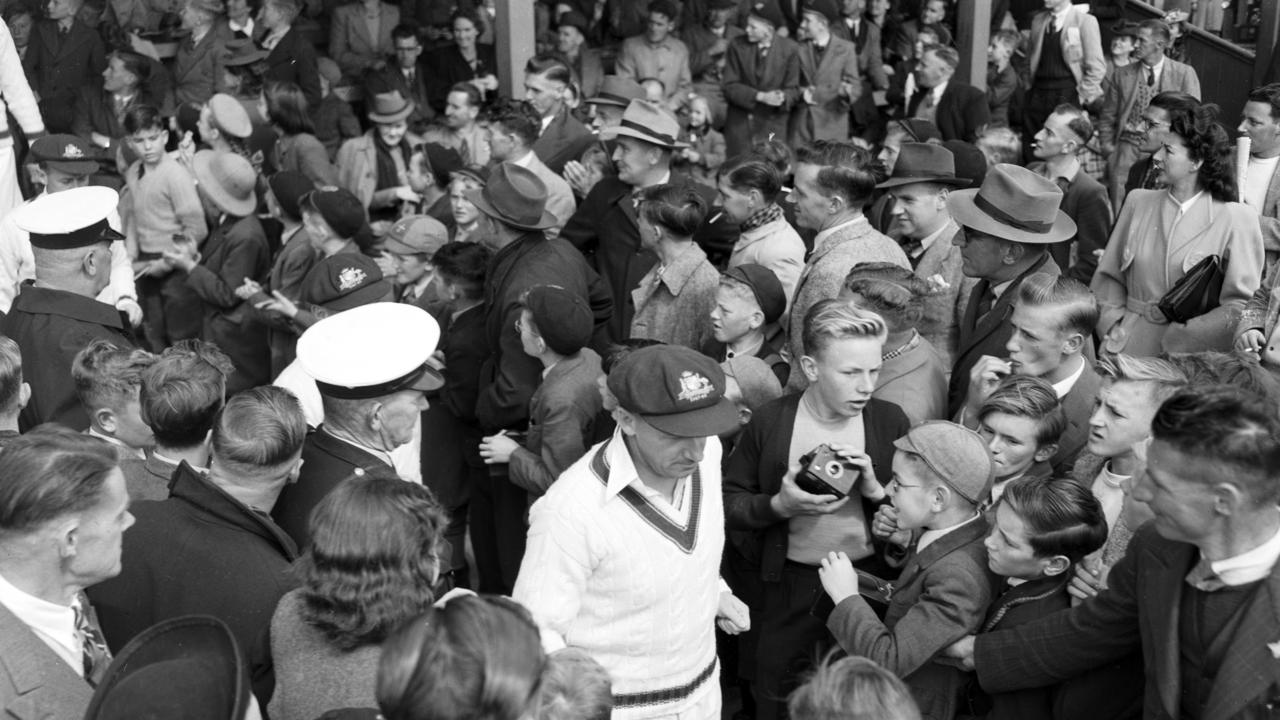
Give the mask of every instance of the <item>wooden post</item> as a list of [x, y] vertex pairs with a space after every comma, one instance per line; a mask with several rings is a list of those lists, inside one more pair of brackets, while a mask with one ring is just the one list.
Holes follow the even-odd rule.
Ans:
[[523, 97], [524, 66], [534, 53], [535, 43], [535, 26], [534, 3], [529, 0], [496, 0], [496, 19], [495, 38], [498, 68], [499, 91], [504, 97], [517, 98]]
[[960, 51], [960, 64], [954, 77], [981, 90], [986, 90], [987, 62], [987, 50], [989, 42], [992, 3], [988, 0], [959, 0], [957, 7], [957, 45]]
[[1255, 60], [1253, 74], [1253, 86], [1257, 87], [1267, 83], [1280, 80], [1280, 73], [1274, 66], [1280, 54], [1280, 4], [1274, 1], [1263, 0], [1261, 20], [1255, 47]]

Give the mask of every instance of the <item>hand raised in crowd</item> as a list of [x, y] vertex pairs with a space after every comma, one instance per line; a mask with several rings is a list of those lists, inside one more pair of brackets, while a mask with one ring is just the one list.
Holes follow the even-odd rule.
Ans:
[[1265, 336], [1262, 330], [1254, 328], [1246, 331], [1239, 336], [1235, 341], [1234, 347], [1238, 352], [1260, 353], [1266, 340]]
[[749, 610], [748, 606], [731, 592], [727, 591], [720, 591], [716, 625], [725, 633], [733, 635], [749, 631], [751, 626]]
[[879, 508], [873, 517], [872, 526], [872, 532], [873, 536], [885, 542], [904, 548], [910, 546], [911, 536], [911, 531], [899, 529], [897, 518], [897, 509], [891, 505], [884, 505]]
[[818, 571], [819, 577], [824, 589], [833, 602], [838, 606], [843, 600], [858, 594], [858, 574], [846, 553], [842, 552], [829, 552], [827, 556], [821, 560], [821, 565]]
[[295, 318], [299, 311], [296, 305], [279, 291], [272, 291], [271, 299], [264, 300], [254, 304], [255, 309], [262, 311], [277, 313], [289, 318]]
[[794, 464], [782, 478], [779, 492], [771, 498], [770, 505], [776, 513], [784, 518], [788, 518], [804, 515], [815, 515], [828, 514], [836, 511], [849, 501], [850, 497], [838, 498], [832, 495], [814, 495], [799, 488], [795, 481], [795, 477], [800, 470], [799, 464]]
[[486, 464], [504, 464], [509, 462], [511, 455], [521, 446], [514, 440], [503, 432], [482, 438], [479, 453]]
[[162, 254], [164, 261], [173, 268], [179, 269], [185, 272], [189, 272], [199, 263], [200, 255], [193, 243], [184, 243], [183, 245], [164, 250]]
[[970, 372], [969, 390], [966, 401], [966, 406], [974, 413], [991, 394], [1005, 377], [1011, 374], [1012, 366], [1009, 361], [984, 354], [973, 367]]
[[603, 175], [599, 168], [592, 164], [585, 165], [577, 160], [570, 160], [565, 164], [563, 175], [575, 193], [581, 197], [585, 197], [595, 185], [602, 179]]
[[1107, 587], [1106, 580], [1110, 568], [1103, 564], [1100, 559], [1092, 558], [1076, 564], [1074, 575], [1069, 584], [1067, 589], [1072, 598], [1072, 605], [1077, 605], [1082, 601], [1095, 596]]

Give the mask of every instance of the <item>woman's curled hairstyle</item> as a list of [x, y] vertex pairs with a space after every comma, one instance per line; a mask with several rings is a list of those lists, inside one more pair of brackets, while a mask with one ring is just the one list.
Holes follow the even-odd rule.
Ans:
[[1182, 139], [1190, 158], [1202, 163], [1199, 173], [1200, 182], [1213, 198], [1221, 202], [1234, 202], [1238, 200], [1237, 189], [1232, 153], [1233, 145], [1228, 132], [1219, 121], [1219, 109], [1217, 105], [1209, 103], [1197, 107], [1185, 113], [1173, 113], [1170, 122], [1170, 131]]
[[846, 278], [842, 292], [859, 296], [860, 304], [882, 316], [893, 333], [917, 326], [923, 314], [924, 300], [932, 291], [928, 282], [918, 277], [911, 271], [891, 263], [862, 263], [852, 269]]
[[448, 519], [429, 489], [403, 481], [389, 472], [354, 476], [342, 482], [315, 508], [310, 519], [312, 546], [298, 561], [297, 569], [302, 581], [302, 613], [304, 621], [321, 631], [338, 649], [349, 650], [367, 644], [381, 643], [398, 625], [433, 605], [441, 558], [448, 555], [442, 535]]
[[547, 663], [536, 625], [525, 608], [504, 597], [471, 595], [452, 598], [442, 607], [432, 607], [400, 628], [384, 644], [378, 670], [377, 699], [383, 717], [387, 720], [519, 720], [533, 708]]

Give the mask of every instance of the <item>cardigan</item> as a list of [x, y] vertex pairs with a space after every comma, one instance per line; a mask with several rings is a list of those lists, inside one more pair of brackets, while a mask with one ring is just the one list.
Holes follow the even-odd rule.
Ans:
[[[793, 393], [773, 401], [756, 410], [741, 434], [725, 465], [724, 485], [726, 525], [733, 532], [729, 538], [733, 545], [766, 582], [780, 582], [789, 540], [789, 521], [775, 513], [769, 501], [779, 491], [782, 477], [788, 470], [792, 437], [801, 393]], [[870, 456], [877, 480], [886, 485], [892, 476], [893, 442], [907, 433], [909, 420], [896, 405], [873, 397], [862, 412], [866, 453]], [[863, 506], [867, 537], [872, 537], [869, 524], [877, 506], [864, 500]]]
[[290, 590], [281, 598], [270, 621], [270, 646], [276, 681], [275, 689], [267, 709], [272, 720], [314, 720], [328, 711], [341, 708], [377, 708], [376, 691], [377, 670], [381, 647], [377, 644], [365, 644], [350, 650], [341, 650], [331, 643], [320, 630], [308, 624], [303, 616], [304, 601], [302, 588]]

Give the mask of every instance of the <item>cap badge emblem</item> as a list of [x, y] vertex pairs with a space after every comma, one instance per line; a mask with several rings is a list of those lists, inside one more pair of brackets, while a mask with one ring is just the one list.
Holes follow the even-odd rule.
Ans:
[[689, 371], [684, 371], [680, 377], [681, 392], [676, 396], [679, 400], [690, 402], [698, 402], [712, 394], [715, 388], [709, 379], [699, 374]]
[[345, 291], [358, 287], [366, 277], [366, 273], [361, 269], [354, 267], [347, 267], [342, 270], [339, 275], [339, 289]]
[[79, 148], [72, 144], [69, 144], [64, 148], [63, 153], [64, 157], [68, 159], [76, 159], [83, 158], [84, 154]]

